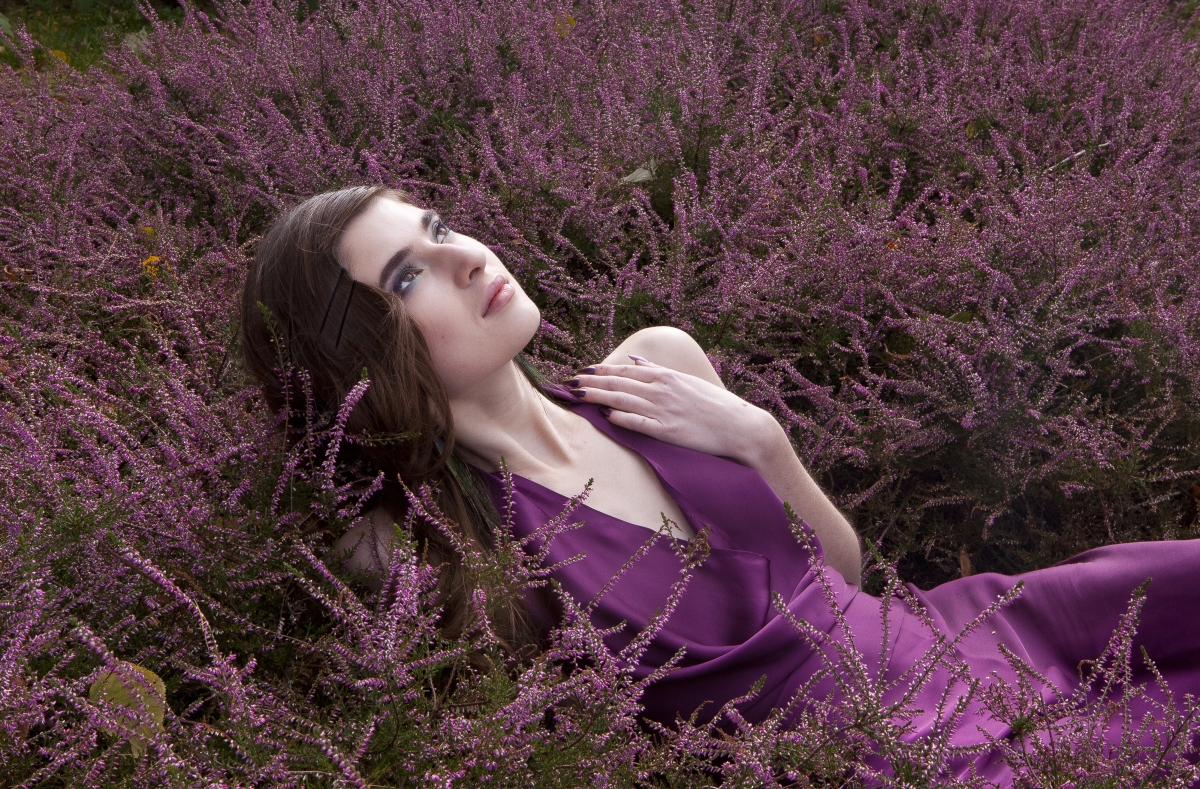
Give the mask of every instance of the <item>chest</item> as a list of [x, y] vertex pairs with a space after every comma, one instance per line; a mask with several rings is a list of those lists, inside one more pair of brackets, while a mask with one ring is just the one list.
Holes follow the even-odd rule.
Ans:
[[593, 487], [585, 503], [587, 507], [655, 532], [661, 527], [663, 514], [673, 523], [671, 534], [689, 541], [695, 535], [683, 512], [663, 487], [652, 466], [639, 454], [597, 432], [586, 441], [583, 463], [565, 467], [533, 477], [533, 481], [564, 496], [577, 495], [591, 478]]

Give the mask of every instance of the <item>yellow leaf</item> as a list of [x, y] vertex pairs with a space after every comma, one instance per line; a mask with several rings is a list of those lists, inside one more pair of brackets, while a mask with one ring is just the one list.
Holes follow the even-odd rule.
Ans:
[[151, 226], [144, 226], [140, 229], [150, 238], [153, 239], [156, 235], [154, 228]]
[[[146, 750], [146, 741], [154, 736], [156, 731], [161, 731], [166, 709], [166, 685], [157, 674], [141, 666], [122, 661], [118, 671], [105, 671], [89, 687], [89, 699], [96, 704], [107, 702], [131, 711], [140, 718], [148, 715], [154, 722], [153, 726], [144, 723], [138, 727], [138, 735], [130, 739], [130, 745], [134, 756], [141, 756]], [[113, 734], [121, 734], [114, 730]]]
[[564, 14], [557, 17], [553, 25], [554, 30], [560, 38], [564, 38], [569, 34], [576, 24], [576, 22], [573, 17], [567, 14]]
[[69, 57], [65, 51], [58, 49], [51, 49], [51, 53], [64, 62], [69, 64], [70, 62]]
[[160, 256], [152, 255], [139, 263], [151, 277], [157, 278], [159, 271], [159, 267], [155, 264], [160, 260]]

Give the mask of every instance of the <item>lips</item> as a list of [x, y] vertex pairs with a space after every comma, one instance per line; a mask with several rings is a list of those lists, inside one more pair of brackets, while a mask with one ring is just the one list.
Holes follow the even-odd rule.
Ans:
[[484, 307], [482, 315], [485, 317], [499, 310], [509, 302], [516, 291], [503, 275], [497, 275], [486, 287], [484, 293]]

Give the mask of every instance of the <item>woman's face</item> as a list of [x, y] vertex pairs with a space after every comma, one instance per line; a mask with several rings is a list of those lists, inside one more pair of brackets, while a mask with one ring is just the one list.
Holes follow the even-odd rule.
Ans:
[[540, 326], [540, 311], [492, 251], [470, 237], [452, 232], [434, 212], [390, 199], [377, 199], [345, 228], [339, 252], [343, 265], [354, 279], [398, 294], [408, 313], [418, 325], [431, 352], [433, 364], [451, 397], [464, 393], [512, 360], [525, 346]]

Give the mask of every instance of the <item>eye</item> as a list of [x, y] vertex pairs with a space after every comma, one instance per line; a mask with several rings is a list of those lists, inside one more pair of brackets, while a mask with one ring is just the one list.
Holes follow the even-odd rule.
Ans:
[[436, 240], [440, 243], [452, 232], [448, 226], [439, 219], [436, 223], [434, 229], [434, 233]]
[[415, 281], [421, 270], [413, 267], [404, 267], [398, 274], [394, 280], [393, 292], [403, 296]]

